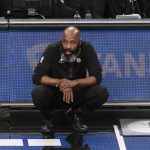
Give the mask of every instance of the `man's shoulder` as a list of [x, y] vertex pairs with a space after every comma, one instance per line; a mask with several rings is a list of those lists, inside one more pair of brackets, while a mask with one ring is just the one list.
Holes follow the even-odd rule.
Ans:
[[47, 48], [45, 49], [44, 54], [45, 55], [48, 57], [54, 57], [55, 54], [55, 57], [58, 53], [59, 55], [60, 49], [60, 42], [56, 42], [48, 44]]
[[81, 48], [84, 49], [86, 50], [84, 51], [89, 51], [93, 50], [93, 46], [92, 46], [91, 42], [87, 41], [82, 41], [81, 44]]
[[92, 44], [88, 41], [86, 41], [82, 40], [81, 43], [83, 46], [91, 46]]
[[45, 52], [51, 54], [54, 52], [57, 53], [55, 52], [59, 51], [60, 47], [60, 42], [56, 42], [48, 44], [47, 48], [46, 48]]
[[58, 41], [59, 42], [55, 42], [48, 44], [47, 48], [50, 49], [56, 49], [60, 47], [60, 42]]

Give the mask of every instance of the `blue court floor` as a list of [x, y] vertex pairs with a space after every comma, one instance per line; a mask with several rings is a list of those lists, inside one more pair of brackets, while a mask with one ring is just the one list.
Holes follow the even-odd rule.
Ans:
[[[33, 150], [78, 150], [111, 150], [111, 149], [115, 150], [119, 150], [119, 148], [118, 143], [116, 138], [115, 133], [104, 133], [94, 132], [86, 133], [86, 134], [74, 132], [69, 132], [71, 133], [56, 133], [53, 135], [49, 135], [49, 137], [44, 137], [39, 133], [14, 133], [4, 134], [6, 133], [0, 134], [0, 150], [24, 150], [28, 149]], [[59, 144], [58, 145], [60, 146], [43, 146], [49, 144], [53, 144], [53, 141], [49, 141], [47, 139], [54, 139], [60, 140], [60, 144], [59, 142], [57, 143], [56, 141], [55, 145]], [[32, 144], [34, 143], [30, 143], [30, 140], [33, 140], [33, 138], [35, 142], [33, 146]], [[8, 143], [8, 141], [4, 141], [3, 140], [4, 139], [10, 139]], [[45, 143], [39, 143], [43, 140], [44, 142]], [[44, 145], [42, 146], [38, 145], [40, 144]], [[46, 139], [47, 141], [44, 141]], [[6, 142], [6, 146], [5, 143], [5, 142]], [[1, 142], [2, 139], [2, 143]], [[37, 144], [36, 142], [37, 140]]]
[[150, 137], [122, 137], [120, 133], [118, 136], [116, 129], [114, 127], [114, 132], [95, 132], [81, 133], [73, 131], [74, 132], [60, 133], [55, 133], [44, 136], [39, 132], [35, 133], [30, 132], [26, 133], [1, 133], [0, 136], [0, 150], [126, 150], [149, 150], [150, 148]]
[[[150, 136], [123, 136], [120, 125], [119, 120], [124, 118], [133, 117], [137, 116], [137, 112], [129, 113], [125, 116], [124, 113], [122, 115], [120, 110], [115, 111], [115, 113], [102, 110], [99, 112], [87, 115], [88, 122], [86, 119], [85, 121], [89, 128], [89, 131], [86, 133], [72, 131], [71, 127], [65, 119], [62, 113], [55, 114], [57, 121], [54, 122], [55, 126], [55, 132], [52, 134], [42, 135], [40, 131], [41, 126], [43, 123], [40, 116], [39, 112], [33, 111], [14, 111], [14, 109], [11, 113], [9, 118], [5, 120], [0, 120], [0, 150], [150, 150]], [[145, 111], [147, 116], [145, 118], [149, 116], [149, 112]], [[140, 111], [144, 113], [144, 110]], [[145, 116], [143, 114], [142, 118]]]

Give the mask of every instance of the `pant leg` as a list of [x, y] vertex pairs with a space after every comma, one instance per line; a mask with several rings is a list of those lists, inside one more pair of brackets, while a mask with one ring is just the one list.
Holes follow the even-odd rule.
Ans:
[[79, 107], [81, 107], [85, 105], [88, 107], [92, 108], [96, 108], [100, 107], [103, 103], [105, 103], [109, 95], [107, 89], [104, 87], [99, 85], [95, 85], [88, 87], [78, 87], [73, 89], [74, 101], [73, 103], [68, 104], [64, 102], [63, 101], [63, 94], [58, 89], [49, 87], [50, 86], [43, 85], [39, 85], [35, 87], [32, 92], [32, 99], [35, 106], [42, 111], [42, 110], [46, 111], [45, 110], [57, 108], [67, 108], [71, 107], [75, 109]]
[[52, 102], [51, 102], [54, 97], [54, 94], [52, 90], [47, 86], [43, 85], [39, 85], [35, 87], [32, 91], [32, 100], [34, 104], [37, 108], [42, 109], [49, 108]]
[[71, 107], [74, 109], [81, 107], [85, 104], [85, 94], [86, 88], [84, 87], [76, 87], [74, 88], [73, 89], [73, 103], [71, 103]]
[[94, 85], [87, 87], [77, 87], [73, 89], [74, 101], [75, 102], [71, 103], [71, 107], [75, 109], [81, 107], [86, 107], [94, 109], [98, 108], [104, 103], [107, 101], [109, 94], [106, 88], [107, 87], [102, 86], [97, 84], [98, 85]]
[[107, 101], [109, 94], [106, 88], [106, 87], [97, 84], [97, 85], [92, 86], [88, 87], [88, 88], [85, 93], [86, 104], [84, 105], [88, 108], [94, 109], [98, 108]]
[[39, 85], [35, 87], [32, 91], [32, 100], [34, 104], [38, 109], [43, 110], [53, 109], [68, 108], [69, 106], [68, 104], [63, 101], [63, 93], [58, 90], [60, 89], [53, 87], [52, 87], [45, 85]]

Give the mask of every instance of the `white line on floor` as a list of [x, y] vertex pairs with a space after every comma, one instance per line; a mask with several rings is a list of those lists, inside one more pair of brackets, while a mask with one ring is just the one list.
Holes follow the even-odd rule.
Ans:
[[61, 144], [60, 139], [28, 139], [28, 146], [61, 146]]
[[120, 150], [126, 150], [125, 142], [124, 141], [123, 136], [121, 136], [117, 125], [113, 125], [116, 136], [119, 146]]
[[23, 146], [23, 140], [21, 139], [0, 139], [0, 146]]

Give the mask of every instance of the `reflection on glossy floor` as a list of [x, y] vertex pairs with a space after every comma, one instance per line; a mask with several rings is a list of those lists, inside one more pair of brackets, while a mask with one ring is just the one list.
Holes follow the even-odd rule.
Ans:
[[[114, 133], [90, 133], [85, 133], [72, 132], [68, 133], [56, 133], [52, 135], [48, 135], [44, 137], [39, 133], [14, 133], [4, 134], [0, 134], [0, 138], [3, 139], [13, 139], [22, 140], [23, 145], [19, 146], [20, 144], [18, 141], [18, 146], [1, 146], [0, 147], [1, 150], [5, 149], [10, 150], [24, 150], [28, 149], [33, 150], [101, 150], [111, 150], [111, 149], [115, 150], [119, 150], [119, 147], [117, 143], [117, 140]], [[35, 139], [35, 141], [41, 139], [41, 140], [46, 139], [59, 139], [61, 144], [61, 146], [37, 146], [36, 145], [32, 146], [32, 143], [29, 143], [29, 139]], [[46, 145], [48, 141], [44, 141]], [[57, 145], [58, 143], [56, 142], [55, 144]], [[39, 143], [36, 144], [39, 145]], [[52, 142], [54, 141], [49, 141]], [[17, 141], [16, 144], [17, 145]]]
[[[39, 133], [33, 133], [29, 132], [31, 133], [1, 133], [0, 136], [0, 150], [148, 150], [150, 147], [150, 137], [146, 136], [147, 137], [123, 137], [125, 145], [125, 149], [121, 149], [124, 147], [121, 143], [119, 148], [119, 145], [116, 135], [114, 132], [104, 132], [106, 133], [100, 132], [90, 132], [85, 134], [81, 133], [74, 132], [60, 133], [56, 133], [52, 135], [48, 135], [44, 137]], [[2, 140], [4, 139], [10, 139], [9, 144], [7, 146], [3, 141], [3, 145], [1, 141]], [[46, 145], [50, 145], [52, 144], [59, 145], [59, 140], [61, 145], [59, 146], [43, 146]], [[16, 140], [14, 144], [14, 141], [11, 141], [12, 139]], [[52, 139], [56, 140], [58, 141], [52, 141]], [[34, 142], [32, 141], [34, 138]], [[47, 139], [49, 139], [48, 140], [44, 140]], [[51, 141], [49, 141], [50, 138]], [[39, 145], [41, 144], [42, 146]]]
[[119, 112], [119, 116], [115, 113], [103, 110], [99, 112], [95, 112], [86, 114], [86, 119], [83, 121], [88, 125], [89, 129], [88, 133], [78, 132], [72, 131], [71, 125], [69, 125], [62, 113], [58, 112], [58, 115], [56, 111], [55, 117], [57, 118], [54, 123], [55, 127], [54, 134], [42, 135], [40, 131], [40, 128], [43, 123], [39, 112], [35, 111], [20, 110], [14, 111], [14, 109], [11, 113], [10, 117], [5, 120], [0, 120], [0, 150], [148, 150], [150, 147], [150, 136], [140, 136], [136, 137], [126, 136], [122, 136], [122, 132], [120, 129], [119, 119], [129, 116], [135, 118], [135, 110], [133, 114], [128, 112], [127, 116], [123, 115]]
[[[55, 133], [47, 135], [41, 135], [40, 128], [43, 123], [40, 115], [38, 111], [22, 110], [24, 111], [18, 110], [12, 110], [11, 113], [10, 118], [6, 120], [0, 121], [0, 150], [17, 150], [15, 149], [22, 150], [28, 149], [35, 150], [90, 150], [115, 150], [119, 150], [117, 139], [114, 131], [113, 130], [113, 125], [115, 122], [114, 120], [109, 118], [102, 114], [98, 114], [94, 112], [86, 115], [87, 120], [84, 121], [88, 125], [89, 129], [88, 133], [78, 132], [72, 131], [71, 125], [65, 120], [64, 113], [56, 112], [55, 117], [56, 119], [54, 123], [55, 129]], [[8, 141], [4, 141], [5, 138]], [[48, 146], [52, 144], [54, 146]]]

